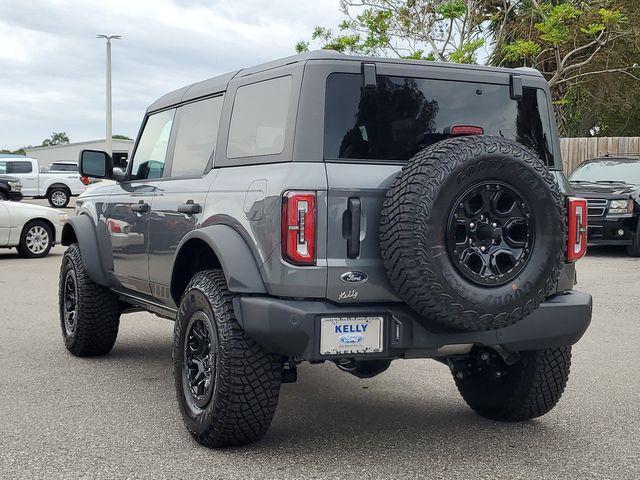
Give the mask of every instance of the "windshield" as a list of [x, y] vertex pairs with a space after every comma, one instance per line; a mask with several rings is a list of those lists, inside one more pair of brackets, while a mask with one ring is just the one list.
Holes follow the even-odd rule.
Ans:
[[640, 160], [631, 160], [611, 159], [592, 162], [584, 163], [573, 172], [568, 179], [572, 182], [590, 182], [594, 183], [599, 182], [622, 182], [636, 185], [640, 185]]
[[377, 76], [377, 89], [364, 90], [362, 75], [337, 73], [328, 76], [326, 88], [325, 132], [324, 155], [326, 160], [347, 159], [386, 161], [403, 161], [409, 159], [423, 148], [449, 137], [448, 130], [455, 125], [469, 125], [482, 127], [485, 134], [500, 136], [518, 141], [535, 151], [550, 166], [554, 164], [551, 143], [552, 138], [545, 91], [533, 88], [524, 88], [522, 101], [511, 100], [509, 85], [502, 85], [405, 77]]

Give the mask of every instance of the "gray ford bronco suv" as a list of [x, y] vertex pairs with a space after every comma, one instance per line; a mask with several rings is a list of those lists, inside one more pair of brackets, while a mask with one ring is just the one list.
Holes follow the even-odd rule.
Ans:
[[123, 313], [144, 310], [175, 321], [172, 357], [178, 404], [189, 433], [209, 448], [245, 444], [263, 437], [275, 413], [281, 382], [295, 382], [299, 362], [334, 362], [337, 368], [361, 378], [377, 376], [395, 359], [432, 358], [448, 366], [464, 400], [481, 416], [500, 421], [522, 421], [545, 414], [558, 402], [568, 378], [572, 345], [583, 335], [591, 320], [591, 296], [574, 290], [576, 261], [586, 249], [586, 203], [571, 196], [564, 176], [549, 91], [542, 75], [533, 71], [347, 56], [328, 50], [295, 56], [213, 78], [166, 94], [147, 109], [126, 174], [112, 168], [112, 159], [104, 152], [84, 150], [80, 155], [79, 172], [90, 177], [115, 179], [115, 184], [94, 186], [79, 197], [75, 216], [63, 227], [62, 244], [69, 246], [62, 261], [60, 280], [60, 319], [65, 347], [76, 356], [104, 355], [112, 349]]

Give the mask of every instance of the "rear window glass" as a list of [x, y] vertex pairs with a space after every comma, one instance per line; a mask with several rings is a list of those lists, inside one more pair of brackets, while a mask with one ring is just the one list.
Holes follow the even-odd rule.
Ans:
[[[448, 137], [448, 129], [455, 125], [470, 125], [482, 127], [486, 135], [495, 135], [516, 140], [534, 150], [549, 165], [553, 164], [550, 142], [549, 118], [545, 115], [546, 97], [543, 90], [524, 87], [524, 98], [518, 102], [510, 98], [509, 85], [499, 85], [402, 77], [378, 76], [376, 89], [364, 90], [361, 74], [332, 74], [327, 79], [324, 154], [326, 159], [355, 159], [381, 161], [403, 161], [410, 158], [423, 148]], [[539, 103], [543, 106], [542, 114], [538, 107]]]
[[292, 81], [290, 76], [278, 78], [244, 86], [238, 88], [235, 98], [229, 133], [229, 137], [227, 149], [227, 157], [232, 158], [279, 154], [283, 151], [287, 118]]
[[59, 171], [70, 172], [74, 172], [78, 171], [78, 166], [75, 164], [57, 164], [55, 163], [50, 165], [49, 171]]

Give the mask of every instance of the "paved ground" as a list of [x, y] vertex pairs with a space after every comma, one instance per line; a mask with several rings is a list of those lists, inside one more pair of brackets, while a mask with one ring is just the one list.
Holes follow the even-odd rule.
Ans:
[[274, 479], [321, 478], [577, 478], [640, 479], [640, 415], [639, 336], [640, 262], [618, 251], [600, 250], [580, 263], [580, 288], [594, 294], [597, 302], [591, 329], [575, 348], [569, 387], [557, 408], [541, 419], [521, 424], [501, 424], [481, 419], [463, 404], [445, 367], [433, 361], [398, 361], [383, 375], [371, 380], [358, 380], [329, 365], [300, 367], [299, 383], [283, 386], [278, 412], [270, 432], [262, 442], [246, 448], [212, 452], [194, 443], [183, 427], [173, 393], [170, 356], [172, 323], [145, 313], [123, 316], [119, 338], [111, 355], [98, 359], [79, 359], [68, 354], [61, 343], [57, 313], [57, 275], [63, 249], [56, 246], [48, 258], [26, 261], [7, 250], [0, 252], [0, 478], [270, 478]]

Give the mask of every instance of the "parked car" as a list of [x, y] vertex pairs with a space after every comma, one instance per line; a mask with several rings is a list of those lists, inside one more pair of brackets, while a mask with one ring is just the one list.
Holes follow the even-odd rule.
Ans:
[[210, 447], [245, 444], [259, 439], [267, 430], [275, 412], [281, 382], [294, 382], [299, 362], [334, 362], [340, 370], [364, 379], [383, 373], [394, 359], [432, 358], [447, 365], [464, 400], [480, 415], [499, 421], [523, 421], [548, 413], [560, 399], [568, 379], [572, 345], [580, 339], [591, 320], [591, 296], [574, 290], [576, 261], [586, 252], [586, 201], [571, 196], [564, 176], [550, 92], [542, 75], [535, 71], [350, 56], [324, 50], [281, 60], [206, 80], [165, 95], [148, 107], [127, 173], [114, 173], [108, 153], [86, 150], [80, 154], [80, 172], [86, 176], [115, 179], [115, 184], [95, 186], [77, 199], [76, 215], [64, 226], [62, 243], [68, 246], [61, 265], [60, 322], [65, 347], [76, 356], [103, 355], [113, 349], [122, 313], [142, 309], [175, 321], [173, 359], [178, 404], [187, 429], [198, 442]]
[[5, 175], [0, 175], [0, 200], [7, 200], [18, 201], [22, 199], [21, 186], [20, 180], [16, 177], [9, 176]]
[[25, 157], [21, 158], [12, 157], [8, 158], [0, 158], [0, 174], [9, 174], [19, 179], [22, 184], [22, 193], [24, 197], [46, 198], [52, 207], [63, 208], [67, 206], [72, 196], [78, 195], [83, 192], [89, 181], [86, 177], [81, 178], [78, 172], [58, 172], [42, 173], [37, 159]]
[[68, 162], [62, 161], [58, 161], [50, 164], [48, 170], [50, 172], [78, 172], [78, 166], [77, 162], [73, 162], [69, 161]]
[[640, 215], [640, 156], [605, 156], [588, 160], [582, 163], [569, 177], [573, 190], [588, 201], [588, 243], [595, 245], [624, 245], [630, 256], [640, 257], [640, 224], [638, 220]]
[[65, 213], [48, 207], [23, 203], [0, 200], [0, 248], [11, 248], [15, 247], [20, 255], [27, 258], [40, 258], [46, 256], [50, 250], [61, 238], [62, 227], [68, 218]]

